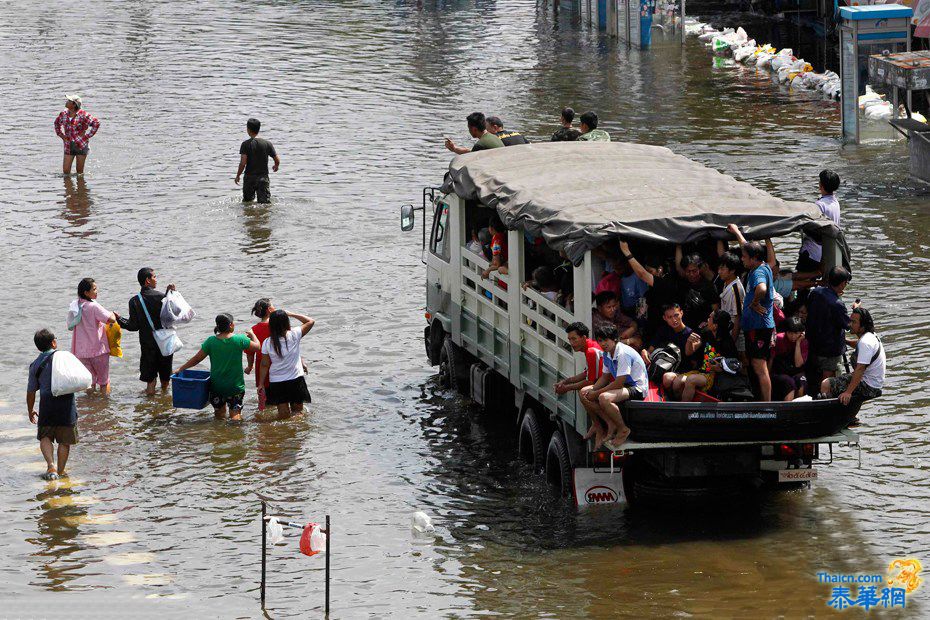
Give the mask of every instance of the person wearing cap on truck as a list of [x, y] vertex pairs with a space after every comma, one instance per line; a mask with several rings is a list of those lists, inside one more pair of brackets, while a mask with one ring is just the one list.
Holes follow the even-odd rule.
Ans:
[[65, 110], [61, 111], [54, 122], [56, 134], [61, 138], [64, 144], [63, 173], [68, 176], [71, 172], [72, 162], [77, 159], [76, 170], [78, 175], [83, 174], [86, 158], [89, 152], [89, 142], [99, 129], [100, 121], [82, 109], [82, 100], [79, 95], [66, 95]]
[[510, 146], [528, 144], [528, 142], [524, 136], [518, 132], [514, 131], [505, 131], [503, 122], [498, 116], [491, 116], [486, 119], [487, 127], [488, 131], [500, 138], [504, 146]]

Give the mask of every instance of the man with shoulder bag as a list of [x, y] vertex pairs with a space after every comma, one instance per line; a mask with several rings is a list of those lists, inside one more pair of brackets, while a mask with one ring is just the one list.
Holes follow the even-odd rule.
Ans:
[[[160, 379], [162, 390], [167, 389], [172, 370], [173, 350], [176, 346], [171, 340], [177, 338], [173, 331], [164, 329], [160, 319], [162, 304], [165, 294], [156, 290], [157, 276], [152, 268], [145, 267], [139, 270], [137, 278], [141, 287], [140, 293], [129, 300], [129, 319], [120, 317], [118, 321], [122, 329], [129, 331], [138, 331], [141, 351], [140, 362], [140, 380], [147, 384], [146, 393], [152, 396], [155, 392], [156, 380]], [[176, 290], [174, 284], [169, 284], [165, 292]], [[162, 352], [166, 347], [170, 353], [166, 355]]]

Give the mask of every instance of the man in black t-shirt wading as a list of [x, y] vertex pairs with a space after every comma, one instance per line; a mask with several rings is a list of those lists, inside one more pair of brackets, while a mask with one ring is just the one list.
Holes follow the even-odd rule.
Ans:
[[238, 186], [244, 171], [244, 181], [242, 185], [243, 195], [243, 201], [249, 202], [255, 199], [257, 193], [258, 203], [270, 203], [270, 183], [268, 167], [268, 160], [270, 156], [274, 161], [273, 171], [277, 172], [280, 164], [280, 160], [273, 145], [269, 141], [257, 137], [261, 126], [260, 121], [251, 117], [247, 122], [247, 131], [250, 138], [242, 143], [240, 147], [240, 160], [235, 182]]

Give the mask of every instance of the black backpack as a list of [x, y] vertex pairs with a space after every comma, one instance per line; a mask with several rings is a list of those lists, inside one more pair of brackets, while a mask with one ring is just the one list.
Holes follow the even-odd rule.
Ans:
[[660, 384], [665, 373], [676, 371], [681, 363], [682, 359], [681, 351], [676, 345], [669, 343], [668, 345], [655, 349], [650, 356], [650, 363], [648, 375], [650, 380], [655, 383]]

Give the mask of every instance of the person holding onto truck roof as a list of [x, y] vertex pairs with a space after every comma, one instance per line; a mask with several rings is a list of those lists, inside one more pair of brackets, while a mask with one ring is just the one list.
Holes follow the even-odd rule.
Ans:
[[491, 217], [488, 223], [488, 228], [491, 235], [491, 261], [487, 269], [482, 272], [482, 278], [487, 279], [493, 271], [497, 271], [499, 274], [506, 275], [508, 272], [507, 262], [508, 258], [507, 245], [507, 230], [504, 226], [498, 214], [495, 212]]
[[642, 339], [639, 335], [637, 322], [622, 311], [617, 295], [613, 291], [605, 290], [595, 295], [595, 304], [592, 314], [592, 325], [595, 329], [603, 325], [611, 324], [617, 327], [619, 334], [619, 341], [638, 350], [642, 347]]
[[552, 134], [551, 141], [576, 141], [581, 134], [579, 130], [575, 129], [572, 125], [575, 116], [575, 112], [570, 106], [562, 109], [560, 116], [561, 127]]
[[505, 146], [509, 146], [520, 145], [529, 143], [523, 135], [515, 131], [505, 131], [503, 122], [498, 116], [491, 116], [486, 119], [487, 128], [489, 132], [497, 136]]
[[451, 138], [445, 138], [445, 145], [447, 149], [457, 154], [461, 154], [496, 148], [502, 148], [504, 145], [500, 138], [494, 134], [487, 131], [487, 123], [484, 115], [480, 112], [473, 112], [466, 117], [469, 132], [472, 137], [476, 139], [474, 146], [470, 149], [466, 147], [457, 146]]
[[807, 301], [808, 315], [806, 325], [810, 351], [808, 379], [811, 386], [817, 386], [823, 379], [836, 376], [845, 348], [845, 332], [850, 326], [850, 319], [845, 305], [841, 298], [851, 278], [849, 272], [841, 266], [834, 266], [828, 273], [826, 279], [827, 286], [819, 286], [811, 289]]
[[645, 363], [636, 350], [620, 342], [617, 328], [612, 325], [605, 325], [595, 329], [595, 338], [603, 351], [604, 374], [592, 385], [582, 388], [580, 397], [591, 405], [596, 404], [599, 410], [599, 417], [606, 422], [607, 428], [603, 441], [595, 443], [595, 450], [605, 445], [613, 449], [624, 443], [631, 433], [623, 420], [618, 406], [629, 400], [645, 400], [649, 386]]
[[[597, 342], [589, 337], [588, 327], [583, 322], [575, 322], [566, 327], [567, 338], [572, 351], [585, 354], [586, 367], [583, 372], [556, 382], [553, 387], [555, 393], [559, 395], [574, 391], [578, 391], [595, 383], [603, 373], [602, 349]], [[583, 439], [587, 440], [594, 437], [596, 441], [602, 441], [607, 429], [606, 424], [600, 421], [600, 410], [596, 403], [581, 399], [581, 403], [588, 412], [591, 422], [591, 427]]]
[[676, 279], [673, 275], [665, 273], [661, 258], [654, 255], [648, 256], [644, 260], [645, 265], [640, 263], [632, 254], [629, 245], [626, 241], [620, 240], [619, 245], [622, 257], [629, 265], [635, 275], [648, 287], [644, 295], [647, 308], [646, 330], [645, 334], [647, 338], [656, 332], [662, 324], [664, 316], [663, 308], [671, 304], [677, 304], [678, 291]]
[[846, 406], [852, 398], [867, 400], [880, 396], [884, 385], [886, 369], [886, 358], [883, 346], [875, 333], [874, 321], [869, 311], [862, 307], [857, 307], [852, 310], [850, 321], [850, 332], [857, 338], [846, 341], [848, 345], [855, 348], [856, 365], [853, 373], [845, 373], [839, 376], [824, 379], [821, 386], [821, 395], [836, 397]]
[[[837, 173], [826, 168], [819, 173], [819, 190], [822, 197], [815, 202], [822, 214], [829, 218], [839, 229], [841, 214], [840, 205], [834, 194], [840, 184], [840, 178]], [[823, 270], [822, 245], [804, 234], [795, 273], [796, 279], [809, 279], [821, 277]]]
[[774, 309], [775, 294], [772, 270], [766, 261], [767, 253], [763, 244], [757, 241], [747, 241], [736, 224], [730, 223], [727, 228], [738, 240], [742, 249], [742, 263], [747, 271], [746, 292], [741, 315], [741, 327], [744, 334], [746, 354], [758, 383], [760, 401], [766, 402], [771, 401], [771, 381], [768, 365], [771, 352], [772, 336], [775, 328]]
[[577, 139], [580, 141], [596, 141], [611, 142], [610, 134], [602, 129], [598, 129], [598, 117], [596, 113], [590, 111], [582, 114], [580, 118], [580, 128], [581, 134]]

